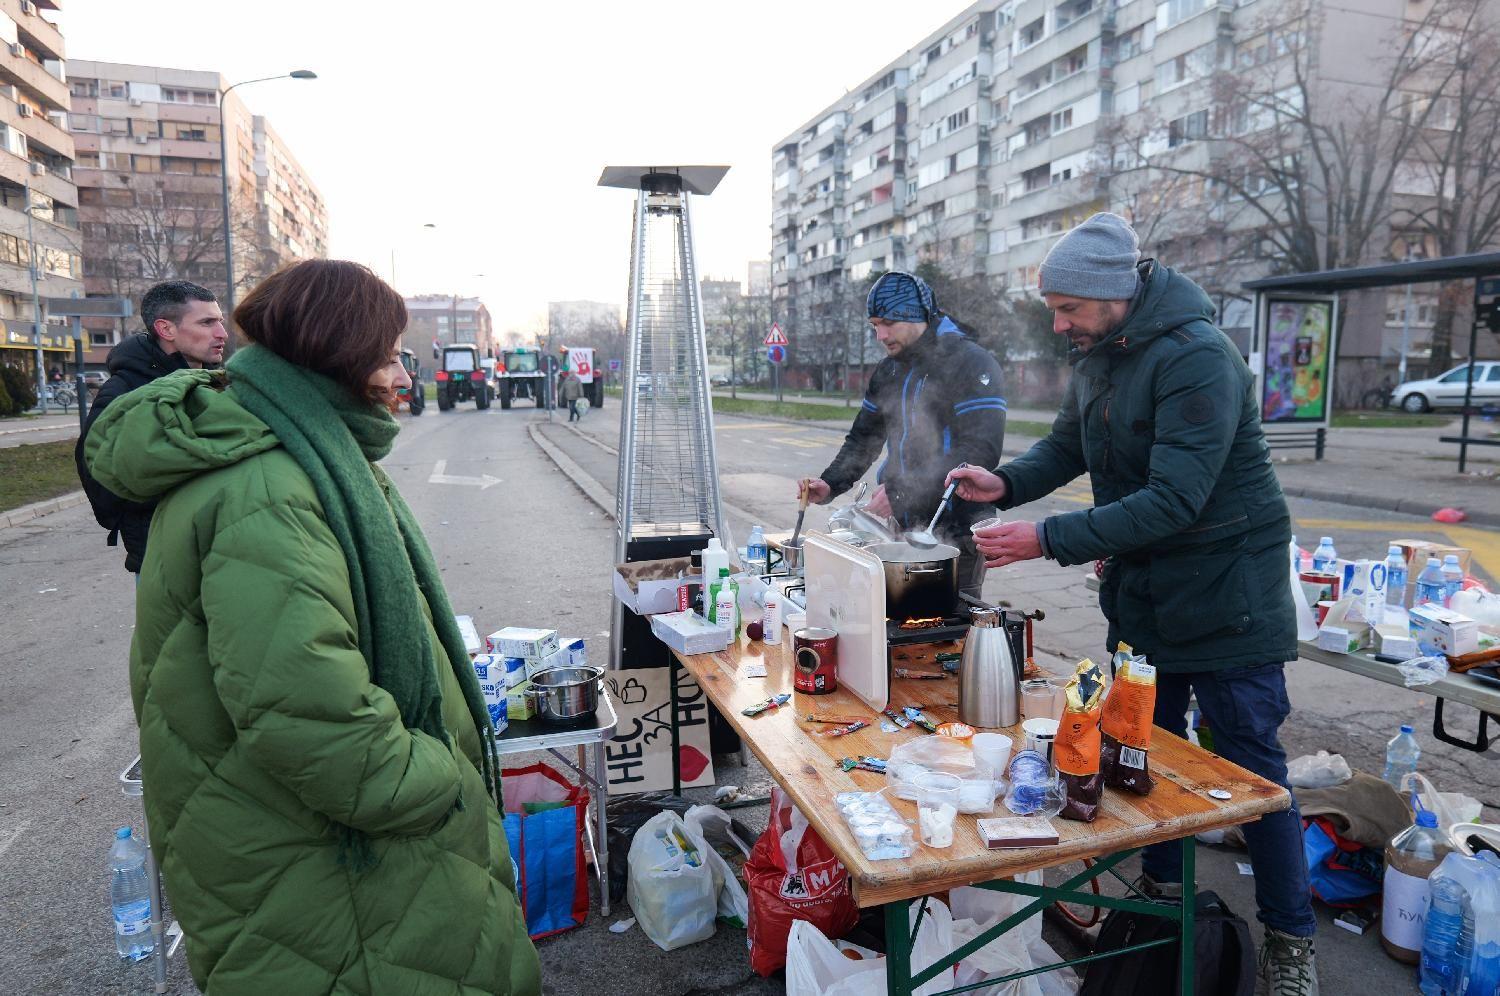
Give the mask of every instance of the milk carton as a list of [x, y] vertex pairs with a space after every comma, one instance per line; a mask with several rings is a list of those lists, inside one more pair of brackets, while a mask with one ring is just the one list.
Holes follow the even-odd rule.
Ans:
[[584, 638], [574, 637], [560, 638], [560, 648], [568, 653], [566, 663], [569, 666], [587, 666], [586, 644]]
[[555, 652], [559, 646], [556, 630], [520, 627], [507, 627], [489, 635], [486, 639], [487, 651], [492, 654], [497, 654], [509, 657], [521, 657], [544, 658]]
[[508, 690], [517, 686], [528, 680], [529, 676], [526, 669], [526, 659], [518, 657], [506, 657], [500, 658], [503, 663], [503, 687]]
[[473, 664], [489, 716], [497, 734], [504, 732], [508, 727], [508, 721], [503, 659], [494, 655], [482, 654], [474, 657]]

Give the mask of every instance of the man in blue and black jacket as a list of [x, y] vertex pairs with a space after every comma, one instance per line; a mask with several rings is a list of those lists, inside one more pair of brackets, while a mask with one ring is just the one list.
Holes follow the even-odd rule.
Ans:
[[[894, 270], [879, 277], [867, 296], [867, 313], [874, 336], [887, 351], [887, 357], [875, 368], [859, 411], [840, 451], [819, 478], [806, 481], [812, 501], [823, 504], [852, 487], [872, 465], [884, 446], [887, 454], [877, 474], [878, 485], [868, 504], [871, 512], [894, 517], [903, 529], [924, 529], [940, 502], [947, 472], [963, 463], [988, 469], [999, 466], [1007, 405], [1000, 391], [1001, 370], [995, 358], [938, 309], [929, 285], [913, 274]], [[960, 549], [959, 578], [961, 590], [978, 598], [984, 577], [984, 565], [969, 530], [970, 524], [996, 512], [993, 505], [954, 499], [953, 506], [934, 530], [940, 539]]]

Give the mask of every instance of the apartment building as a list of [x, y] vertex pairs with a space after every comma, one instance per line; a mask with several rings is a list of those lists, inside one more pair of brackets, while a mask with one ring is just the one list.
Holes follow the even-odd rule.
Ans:
[[[63, 36], [53, 20], [60, 6], [52, 0], [0, 0], [0, 325], [0, 360], [22, 367], [34, 376], [36, 346], [31, 261], [36, 260], [38, 297], [66, 297], [83, 292], [77, 189], [73, 180], [74, 143], [65, 126], [69, 101]], [[44, 367], [71, 370], [73, 347], [67, 320], [45, 321], [41, 331]]]
[[[1055, 238], [1097, 210], [1113, 210], [1138, 220], [1147, 250], [1188, 271], [1215, 297], [1233, 336], [1248, 338], [1249, 309], [1238, 296], [1240, 282], [1273, 271], [1274, 258], [1228, 252], [1229, 238], [1205, 239], [1203, 233], [1258, 223], [1253, 211], [1222, 210], [1228, 194], [1201, 180], [1161, 185], [1138, 167], [1164, 154], [1179, 163], [1207, 162], [1214, 128], [1245, 126], [1212, 117], [1223, 113], [1222, 70], [1245, 73], [1273, 71], [1310, 39], [1273, 0], [979, 0], [875, 73], [772, 147], [772, 295], [792, 332], [822, 311], [850, 308], [848, 288], [887, 268], [912, 268], [929, 259], [954, 276], [982, 275], [1010, 296], [1036, 293], [1040, 262]], [[1352, 8], [1314, 2], [1321, 29], [1309, 58], [1314, 88], [1374, 85], [1382, 70], [1375, 53], [1404, 19], [1421, 15], [1407, 0], [1368, 0]], [[1377, 358], [1394, 350], [1386, 298], [1350, 299], [1342, 354]]]
[[[75, 60], [70, 65], [71, 114], [68, 123], [78, 150], [77, 170], [86, 290], [92, 294], [120, 294], [136, 300], [147, 287], [162, 280], [180, 278], [199, 282], [222, 296], [225, 286], [221, 140], [225, 140], [237, 297], [279, 266], [297, 259], [327, 255], [327, 206], [314, 184], [265, 117], [253, 115], [235, 91], [226, 95], [221, 121], [219, 99], [229, 82], [216, 72]], [[88, 320], [92, 362], [102, 362], [110, 347], [136, 324]]]
[[412, 350], [424, 371], [434, 369], [434, 353], [443, 346], [464, 343], [477, 345], [483, 357], [498, 357], [501, 348], [487, 308], [479, 298], [442, 294], [427, 294], [405, 298], [409, 322], [403, 336], [403, 347]]

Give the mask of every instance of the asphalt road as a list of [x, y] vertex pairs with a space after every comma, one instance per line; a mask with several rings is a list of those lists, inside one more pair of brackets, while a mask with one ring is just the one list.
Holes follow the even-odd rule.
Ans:
[[[114, 827], [141, 824], [139, 803], [120, 794], [117, 777], [137, 750], [125, 674], [135, 595], [118, 550], [108, 548], [85, 505], [0, 532], [0, 583], [11, 596], [0, 680], [0, 912], [13, 938], [0, 952], [0, 991], [74, 994], [150, 992], [146, 966], [120, 966], [114, 955], [108, 915], [106, 856]], [[478, 412], [470, 406], [409, 420], [385, 463], [428, 534], [454, 604], [487, 628], [535, 622], [597, 638], [607, 632], [610, 604], [605, 580], [612, 558], [613, 522], [538, 449], [527, 428], [534, 427], [589, 475], [596, 490], [613, 491], [619, 406], [612, 398], [608, 408], [589, 414], [578, 431], [527, 408]], [[1423, 767], [1446, 789], [1467, 791], [1493, 806], [1500, 798], [1500, 776], [1491, 762], [1430, 740], [1430, 698], [1304, 662], [1288, 669], [1295, 712], [1282, 732], [1293, 755], [1321, 748], [1342, 752], [1356, 768], [1379, 770], [1384, 742], [1401, 722], [1415, 723], [1425, 750]], [[753, 978], [745, 965], [743, 933], [722, 926], [714, 940], [671, 954], [658, 951], [637, 928], [616, 936], [596, 914], [586, 928], [539, 944], [548, 993], [773, 993], [781, 983]], [[753, 519], [769, 527], [789, 528], [795, 515], [794, 480], [823, 468], [841, 435], [819, 427], [724, 417], [718, 426], [721, 479], [734, 533], [742, 542]], [[1102, 649], [1104, 626], [1079, 571], [1033, 563], [990, 573], [985, 594], [1049, 610], [1037, 637], [1044, 665], [1058, 671]], [[1409, 990], [1412, 974], [1380, 955], [1376, 940], [1331, 929], [1325, 914], [1319, 946], [1323, 991], [1331, 995]], [[1369, 553], [1393, 535], [1441, 537], [1427, 520], [1294, 500], [1300, 536], [1329, 532]], [[1252, 914], [1248, 880], [1235, 871], [1242, 854], [1204, 849], [1202, 877], [1244, 915]], [[1019, 515], [1085, 507], [1087, 492], [1076, 484]], [[749, 770], [720, 765], [720, 781], [763, 790], [767, 777], [754, 763]], [[193, 992], [180, 957], [171, 966], [172, 992]], [[1500, 561], [1488, 548], [1478, 552], [1481, 568], [1494, 577]], [[759, 829], [762, 809], [737, 813]], [[812, 511], [809, 526], [821, 525], [827, 510]]]

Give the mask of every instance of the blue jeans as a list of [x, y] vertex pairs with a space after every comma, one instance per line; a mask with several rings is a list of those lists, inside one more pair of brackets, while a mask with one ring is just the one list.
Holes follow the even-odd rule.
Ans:
[[[1181, 737], [1186, 735], [1186, 710], [1193, 691], [1212, 735], [1215, 752], [1221, 757], [1283, 787], [1288, 787], [1286, 755], [1278, 739], [1278, 729], [1290, 711], [1282, 663], [1271, 663], [1204, 672], [1174, 674], [1158, 671], [1154, 724]], [[1300, 814], [1294, 795], [1290, 810], [1268, 814], [1242, 827], [1253, 867], [1259, 919], [1268, 926], [1299, 937], [1311, 937], [1317, 923], [1311, 906], [1309, 881], [1304, 857]], [[1170, 842], [1145, 848], [1141, 868], [1157, 882], [1181, 882], [1180, 845]]]

